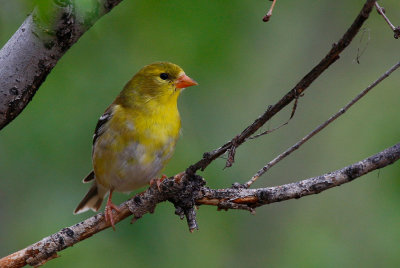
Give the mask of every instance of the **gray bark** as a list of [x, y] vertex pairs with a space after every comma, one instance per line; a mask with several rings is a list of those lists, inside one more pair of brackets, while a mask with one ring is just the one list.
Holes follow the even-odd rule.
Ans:
[[54, 22], [51, 29], [43, 29], [37, 23], [35, 11], [30, 15], [27, 18], [11, 38], [0, 51], [0, 130], [4, 127], [22, 112], [58, 61], [65, 53], [90, 27], [95, 21], [108, 12], [123, 0], [103, 0], [96, 6], [95, 15], [89, 19], [79, 15], [72, 4], [68, 5], [54, 1], [53, 11], [55, 12], [53, 16]]

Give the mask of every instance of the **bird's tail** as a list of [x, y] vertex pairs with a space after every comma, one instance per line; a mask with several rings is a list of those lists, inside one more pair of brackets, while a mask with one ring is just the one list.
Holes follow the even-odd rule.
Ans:
[[103, 187], [95, 182], [93, 184], [85, 196], [74, 211], [74, 214], [77, 214], [82, 213], [90, 209], [94, 211], [98, 211], [101, 206], [102, 202], [108, 191]]

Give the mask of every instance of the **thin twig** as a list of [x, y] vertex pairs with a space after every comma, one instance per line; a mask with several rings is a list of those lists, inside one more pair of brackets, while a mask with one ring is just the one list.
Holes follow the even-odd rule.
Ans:
[[352, 100], [345, 106], [327, 120], [327, 121], [320, 125], [308, 134], [295, 144], [282, 153], [272, 160], [257, 172], [248, 182], [243, 185], [248, 188], [261, 176], [265, 173], [271, 168], [275, 165], [293, 152], [298, 149], [307, 141], [322, 130], [331, 123], [346, 112], [346, 111], [363, 97], [371, 90], [382, 81], [386, 78], [393, 72], [400, 67], [400, 62], [399, 62], [393, 66], [388, 70], [380, 77], [370, 85], [361, 92]]
[[380, 14], [384, 19], [387, 23], [394, 33], [394, 38], [397, 39], [399, 38], [400, 34], [400, 27], [396, 27], [394, 26], [386, 15], [385, 13], [385, 9], [378, 4], [378, 2], [375, 2], [375, 6], [377, 10], [378, 14]]
[[264, 135], [269, 134], [279, 129], [284, 126], [285, 126], [289, 123], [290, 119], [289, 120], [282, 124], [277, 127], [273, 128], [274, 129], [269, 129], [263, 132], [250, 137], [247, 139], [255, 139], [259, 137]]
[[371, 0], [367, 0], [360, 12], [352, 24], [344, 34], [337, 44], [335, 43], [325, 57], [305, 76], [301, 79], [299, 83], [276, 103], [269, 108], [258, 118], [238, 135], [231, 140], [215, 150], [203, 154], [203, 158], [189, 167], [186, 171], [189, 174], [195, 174], [197, 170], [203, 170], [214, 160], [221, 156], [231, 148], [234, 142], [236, 147], [240, 146], [243, 143], [269, 120], [276, 114], [289, 104], [304, 92], [311, 84], [317, 78], [332, 64], [338, 59], [340, 54], [351, 42], [369, 15], [374, 5], [375, 1]]
[[[155, 210], [157, 204], [165, 201], [172, 197], [186, 199], [187, 193], [191, 192], [193, 187], [199, 187], [190, 198], [198, 205], [211, 205], [216, 206], [220, 209], [239, 209], [254, 212], [255, 207], [291, 199], [296, 199], [308, 195], [316, 194], [333, 187], [349, 182], [374, 170], [382, 168], [395, 162], [400, 159], [400, 143], [399, 143], [370, 157], [339, 170], [315, 177], [293, 183], [273, 187], [254, 189], [235, 188], [219, 189], [210, 189], [201, 184], [205, 181], [199, 176], [196, 181], [181, 173], [162, 182], [159, 190], [155, 184], [144, 192], [119, 205], [120, 212], [114, 213], [115, 223], [119, 222], [133, 213], [136, 221], [144, 215]], [[72, 226], [64, 228], [58, 232], [46, 237], [22, 250], [0, 259], [0, 268], [15, 268], [27, 265], [41, 265], [52, 259], [57, 257], [57, 253], [80, 242], [111, 226], [104, 221], [104, 213], [100, 213]]]
[[[360, 59], [362, 55], [363, 55], [367, 48], [369, 44], [370, 40], [370, 34], [369, 29], [364, 29], [362, 32], [361, 37], [360, 35], [359, 47], [357, 47], [357, 53], [355, 61], [356, 59], [357, 64], [360, 64]], [[368, 32], [368, 38], [364, 47], [361, 50], [360, 48], [364, 39], [365, 33]]]
[[270, 0], [274, 2], [272, 3], [270, 8], [266, 15], [263, 17], [263, 21], [266, 22], [268, 22], [270, 18], [272, 15], [273, 10], [276, 2], [276, 0]]
[[299, 99], [298, 96], [295, 100], [294, 105], [293, 105], [291, 114], [288, 120], [284, 123], [279, 126], [272, 129], [267, 130], [263, 132], [250, 137], [247, 139], [254, 139], [264, 135], [269, 134], [275, 131], [276, 130], [280, 129], [282, 127], [287, 125], [294, 116], [295, 112], [297, 108], [298, 100]]

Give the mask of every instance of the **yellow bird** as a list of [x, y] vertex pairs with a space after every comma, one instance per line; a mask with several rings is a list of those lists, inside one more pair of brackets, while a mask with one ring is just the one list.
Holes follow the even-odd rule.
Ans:
[[156, 177], [172, 156], [180, 132], [181, 124], [180, 117], [177, 107], [177, 99], [183, 89], [197, 84], [194, 80], [187, 76], [179, 66], [168, 62], [158, 62], [143, 67], [127, 84], [111, 105], [105, 111], [98, 121], [93, 138], [92, 162], [94, 170], [83, 180], [84, 184], [93, 180], [93, 185], [74, 211], [75, 215], [88, 210], [98, 211], [104, 198], [109, 194], [105, 210], [105, 219], [114, 227], [114, 222], [112, 210], [119, 210], [111, 201], [113, 191], [128, 192], [139, 188], [147, 184]]

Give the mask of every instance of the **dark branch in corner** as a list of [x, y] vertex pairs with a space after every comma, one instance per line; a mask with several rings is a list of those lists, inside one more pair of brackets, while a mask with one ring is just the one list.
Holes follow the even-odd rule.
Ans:
[[396, 27], [391, 23], [389, 19], [386, 15], [386, 13], [385, 9], [378, 4], [378, 2], [375, 2], [375, 6], [377, 10], [378, 14], [380, 14], [384, 19], [387, 23], [393, 32], [394, 34], [394, 38], [397, 39], [399, 38], [400, 34], [400, 26]]
[[[88, 30], [91, 25], [87, 25], [88, 20], [80, 17], [70, 11], [75, 9], [70, 4], [60, 3], [55, 0], [51, 11], [54, 18], [54, 24], [44, 28], [40, 25], [38, 10], [35, 10], [23, 23], [20, 27], [0, 51], [0, 130], [4, 127], [22, 112], [58, 61], [73, 44]], [[97, 15], [90, 20], [92, 24], [121, 2], [123, 0], [100, 0], [95, 7]]]
[[[300, 96], [310, 85], [317, 78], [332, 64], [338, 59], [340, 54], [351, 42], [369, 15], [374, 5], [375, 1], [371, 0], [367, 0], [360, 12], [350, 27], [338, 42], [334, 44], [328, 53], [307, 75], [303, 77], [299, 83], [275, 104], [271, 106], [258, 118], [238, 135], [230, 141], [219, 148], [204, 154], [202, 159], [188, 168], [186, 172], [189, 174], [194, 174], [199, 170], [203, 170], [213, 161], [228, 151], [232, 152], [243, 143], [269, 120], [276, 114], [289, 104]], [[234, 157], [231, 153], [230, 158]]]
[[[333, 172], [293, 183], [273, 187], [254, 189], [237, 188], [217, 189], [218, 190], [206, 188], [204, 179], [200, 176], [190, 177], [183, 173], [165, 180], [161, 184], [159, 190], [155, 184], [144, 192], [119, 205], [119, 213], [114, 214], [116, 223], [133, 214], [135, 222], [145, 214], [154, 212], [156, 205], [167, 200], [174, 203], [179, 215], [195, 212], [186, 208], [192, 204], [216, 206], [220, 209], [240, 209], [254, 212], [255, 208], [271, 203], [300, 198], [308, 195], [317, 194], [330, 188], [344, 184], [375, 170], [382, 168], [395, 162], [400, 159], [400, 143], [381, 152], [354, 164]], [[103, 212], [72, 226], [63, 229], [22, 250], [0, 259], [0, 267], [7, 268], [21, 267], [28, 264], [34, 266], [41, 265], [54, 258], [58, 257], [57, 253], [111, 226], [105, 222]], [[192, 230], [197, 227], [197, 223], [189, 222]], [[187, 219], [194, 219], [192, 215]]]

